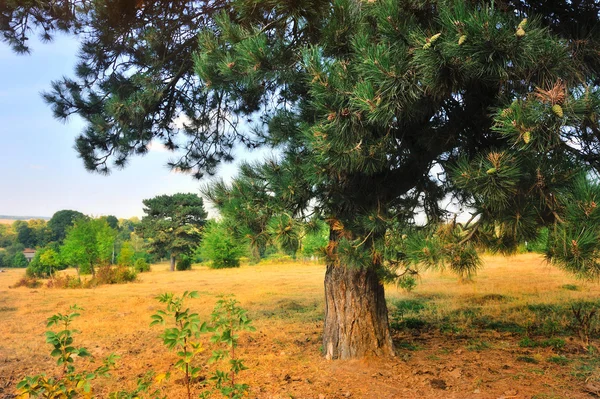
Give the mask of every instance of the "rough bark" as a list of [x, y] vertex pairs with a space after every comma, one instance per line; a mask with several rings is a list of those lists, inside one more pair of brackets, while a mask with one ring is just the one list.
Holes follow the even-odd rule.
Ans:
[[170, 271], [175, 271], [175, 256], [171, 255], [170, 258]]
[[383, 286], [380, 281], [374, 268], [363, 269], [351, 268], [342, 265], [328, 264], [325, 278], [325, 318], [323, 340], [323, 349], [327, 359], [346, 359], [373, 356], [394, 356], [393, 344], [388, 323], [388, 315]]

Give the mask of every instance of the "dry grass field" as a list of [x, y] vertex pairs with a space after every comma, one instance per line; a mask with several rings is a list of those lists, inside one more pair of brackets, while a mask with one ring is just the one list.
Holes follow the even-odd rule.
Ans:
[[[94, 289], [8, 288], [22, 276], [24, 270], [10, 270], [0, 275], [0, 398], [11, 398], [16, 384], [24, 375], [55, 370], [44, 338], [45, 318], [75, 303], [85, 309], [73, 326], [81, 331], [75, 344], [87, 347], [97, 359], [113, 352], [121, 356], [111, 379], [98, 381], [97, 397], [106, 397], [111, 390], [133, 387], [136, 378], [148, 370], [165, 371], [175, 362], [175, 355], [164, 348], [159, 339], [160, 327], [149, 327], [150, 315], [161, 308], [154, 296], [164, 292], [200, 291], [200, 298], [189, 300], [189, 306], [207, 320], [219, 293], [234, 293], [254, 321], [257, 332], [241, 334], [239, 350], [249, 369], [241, 373], [241, 380], [251, 385], [250, 398], [494, 398], [587, 398], [600, 377], [598, 356], [583, 349], [575, 335], [563, 332], [569, 326], [568, 313], [553, 312], [573, 300], [599, 300], [600, 285], [582, 283], [547, 265], [536, 255], [521, 255], [514, 257], [486, 257], [484, 268], [473, 283], [459, 284], [453, 275], [437, 272], [425, 273], [414, 292], [406, 293], [391, 285], [387, 291], [398, 350], [396, 358], [353, 361], [326, 361], [320, 355], [323, 303], [323, 265], [304, 263], [245, 265], [239, 269], [211, 270], [198, 265], [188, 272], [167, 272], [167, 265], [153, 265], [153, 272], [141, 274], [137, 283], [99, 287]], [[172, 377], [164, 387], [167, 398], [184, 398], [184, 387]], [[525, 337], [540, 344], [523, 345]], [[86, 361], [80, 360], [81, 367], [86, 368]]]
[[9, 219], [0, 219], [0, 224], [4, 224], [11, 225], [13, 224], [15, 220]]

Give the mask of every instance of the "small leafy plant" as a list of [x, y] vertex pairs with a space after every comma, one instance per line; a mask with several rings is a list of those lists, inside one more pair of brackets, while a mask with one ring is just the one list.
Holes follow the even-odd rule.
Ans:
[[[197, 298], [199, 294], [195, 291], [190, 292], [186, 291], [180, 297], [170, 293], [165, 293], [157, 297], [159, 302], [166, 304], [165, 310], [160, 310], [152, 316], [151, 325], [164, 325], [169, 319], [175, 326], [165, 329], [161, 337], [165, 346], [172, 350], [176, 350], [179, 358], [174, 367], [183, 373], [188, 398], [191, 399], [193, 394], [192, 384], [200, 379], [203, 368], [198, 358], [205, 351], [200, 338], [202, 333], [211, 333], [210, 342], [216, 346], [209, 359], [204, 359], [208, 364], [228, 361], [228, 368], [224, 370], [216, 369], [210, 379], [214, 384], [214, 388], [206, 388], [200, 393], [199, 398], [210, 398], [219, 393], [224, 397], [232, 399], [242, 398], [248, 391], [248, 385], [237, 383], [237, 375], [247, 368], [236, 352], [239, 337], [237, 333], [241, 331], [254, 331], [246, 310], [242, 309], [237, 301], [229, 296], [224, 296], [219, 299], [211, 315], [211, 324], [201, 321], [197, 314], [184, 307], [184, 301], [189, 298]], [[159, 378], [169, 378], [169, 373], [159, 375]]]
[[198, 314], [190, 312], [189, 308], [183, 309], [185, 299], [198, 297], [197, 291], [190, 292], [186, 291], [182, 295], [178, 297], [171, 293], [160, 294], [157, 298], [159, 302], [166, 304], [166, 310], [160, 310], [155, 314], [151, 316], [152, 319], [151, 326], [159, 324], [165, 324], [166, 319], [170, 319], [174, 322], [175, 327], [165, 329], [164, 333], [160, 336], [167, 347], [172, 350], [176, 350], [179, 360], [175, 363], [175, 367], [184, 373], [184, 383], [186, 387], [188, 399], [192, 399], [192, 382], [198, 379], [202, 368], [196, 365], [196, 356], [204, 351], [199, 338], [201, 332], [209, 332], [206, 323], [201, 323]]
[[144, 397], [144, 394], [154, 399], [166, 399], [166, 396], [161, 396], [161, 390], [156, 388], [152, 389], [155, 382], [161, 382], [161, 376], [157, 376], [154, 371], [149, 371], [137, 380], [137, 387], [131, 391], [122, 391], [114, 392], [109, 394], [109, 399], [140, 399]]
[[[229, 358], [229, 369], [226, 371], [216, 370], [210, 379], [214, 381], [216, 389], [225, 397], [235, 399], [242, 398], [248, 390], [249, 386], [246, 384], [240, 384], [236, 382], [237, 375], [242, 371], [247, 369], [243, 362], [236, 353], [239, 336], [235, 335], [240, 331], [256, 331], [247, 315], [247, 311], [240, 307], [238, 301], [230, 296], [223, 296], [216, 304], [211, 317], [212, 326], [210, 330], [214, 333], [211, 338], [211, 342], [221, 346], [214, 351], [208, 363], [222, 361]], [[206, 391], [200, 398], [208, 398], [212, 392]]]
[[74, 319], [80, 316], [81, 308], [74, 305], [69, 308], [70, 312], [66, 314], [58, 313], [47, 319], [47, 327], [59, 327], [60, 331], [46, 331], [46, 340], [53, 348], [50, 355], [55, 358], [57, 365], [61, 367], [61, 374], [57, 377], [50, 377], [45, 374], [25, 377], [22, 381], [17, 384], [17, 398], [28, 398], [32, 397], [49, 398], [72, 398], [80, 396], [87, 397], [92, 397], [92, 390], [91, 381], [99, 376], [108, 377], [110, 369], [114, 367], [117, 356], [112, 354], [107, 357], [101, 366], [91, 372], [77, 372], [74, 363], [76, 358], [90, 357], [90, 354], [86, 348], [73, 346], [75, 336], [79, 331], [70, 328]]

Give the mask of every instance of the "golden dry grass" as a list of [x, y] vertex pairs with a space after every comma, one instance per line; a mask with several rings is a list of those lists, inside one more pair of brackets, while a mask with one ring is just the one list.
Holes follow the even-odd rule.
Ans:
[[[437, 331], [428, 331], [418, 335], [400, 332], [397, 336], [399, 346], [397, 358], [326, 362], [320, 355], [323, 303], [323, 286], [324, 266], [311, 263], [275, 264], [245, 265], [238, 269], [211, 270], [198, 265], [188, 272], [167, 272], [167, 265], [155, 265], [151, 273], [142, 274], [138, 283], [75, 290], [8, 288], [22, 276], [23, 270], [9, 270], [0, 276], [0, 397], [11, 397], [16, 382], [25, 375], [54, 370], [43, 335], [46, 318], [74, 303], [86, 309], [73, 326], [83, 332], [77, 336], [77, 343], [88, 348], [99, 359], [113, 352], [120, 354], [119, 366], [109, 381], [99, 381], [98, 397], [106, 397], [106, 392], [133, 386], [136, 377], [151, 369], [163, 373], [174, 363], [175, 355], [163, 348], [158, 337], [162, 328], [149, 326], [150, 315], [160, 308], [154, 296], [166, 291], [180, 293], [186, 290], [198, 290], [202, 296], [189, 301], [189, 306], [207, 319], [219, 294], [234, 293], [254, 321], [257, 332], [242, 335], [240, 343], [241, 356], [250, 368], [241, 374], [241, 380], [251, 385], [250, 398], [497, 398], [501, 396], [520, 398], [586, 398], [584, 379], [574, 377], [581, 353], [563, 354], [574, 359], [569, 365], [558, 365], [544, 360], [555, 354], [550, 348], [519, 348], [520, 337], [510, 333], [470, 331], [468, 323], [460, 334], [444, 334]], [[485, 257], [485, 267], [472, 284], [459, 284], [453, 275], [436, 272], [426, 273], [414, 293], [405, 293], [393, 287], [386, 288], [390, 301], [409, 298], [433, 298], [441, 315], [472, 305], [487, 294], [499, 294], [510, 298], [508, 302], [483, 304], [485, 314], [501, 316], [506, 307], [537, 303], [560, 303], [575, 299], [596, 299], [600, 297], [599, 284], [584, 284], [547, 265], [536, 255], [521, 255], [509, 258]], [[173, 378], [165, 387], [168, 398], [183, 398], [184, 388]], [[540, 359], [538, 364], [517, 362], [519, 355]], [[581, 290], [570, 291], [560, 288], [565, 284], [576, 284]], [[479, 350], [473, 350], [473, 341], [487, 343]], [[439, 380], [444, 380], [447, 389], [440, 389]], [[577, 347], [577, 343], [569, 341], [570, 347]]]
[[4, 224], [11, 225], [15, 222], [15, 220], [9, 219], [0, 219], [0, 224]]

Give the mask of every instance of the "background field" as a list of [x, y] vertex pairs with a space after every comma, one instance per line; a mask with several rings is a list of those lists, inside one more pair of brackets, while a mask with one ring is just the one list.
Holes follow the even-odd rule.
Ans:
[[[99, 397], [105, 397], [108, 391], [133, 385], [136, 378], [147, 370], [166, 371], [175, 359], [174, 354], [164, 349], [158, 338], [161, 327], [149, 327], [150, 315], [160, 308], [154, 296], [165, 291], [180, 293], [186, 290], [199, 290], [200, 298], [189, 301], [191, 308], [207, 319], [219, 294], [234, 293], [254, 321], [257, 332], [241, 335], [240, 352], [250, 369], [241, 373], [241, 379], [251, 385], [251, 398], [588, 398], [599, 378], [597, 356], [588, 353], [569, 330], [571, 322], [564, 310], [564, 304], [576, 299], [599, 300], [599, 284], [584, 284], [547, 265], [536, 255], [521, 255], [507, 258], [486, 257], [484, 268], [473, 283], [459, 284], [453, 275], [437, 272], [426, 273], [413, 293], [406, 293], [392, 286], [386, 288], [398, 351], [396, 359], [326, 362], [320, 354], [323, 307], [323, 265], [308, 263], [264, 264], [227, 270], [211, 270], [198, 265], [188, 272], [168, 272], [166, 264], [154, 265], [153, 272], [141, 274], [139, 283], [73, 290], [10, 288], [23, 274], [23, 270], [9, 270], [0, 276], [0, 397], [11, 398], [16, 382], [25, 375], [54, 369], [43, 334], [47, 317], [75, 303], [86, 310], [73, 326], [83, 332], [76, 339], [99, 359], [114, 351], [122, 357], [112, 379], [100, 381]], [[173, 379], [164, 386], [169, 398], [183, 398], [183, 386]], [[540, 344], [522, 347], [525, 336]]]

